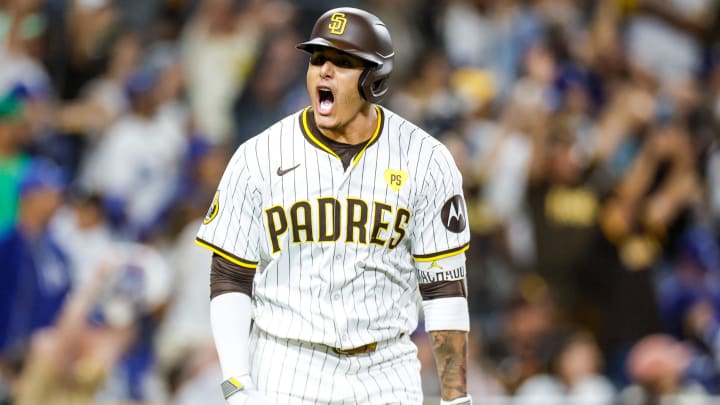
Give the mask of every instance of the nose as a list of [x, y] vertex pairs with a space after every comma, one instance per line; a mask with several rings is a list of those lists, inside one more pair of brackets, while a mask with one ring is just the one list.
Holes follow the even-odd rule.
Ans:
[[329, 61], [327, 60], [321, 65], [320, 70], [320, 74], [322, 78], [326, 78], [331, 77], [334, 73], [334, 65]]

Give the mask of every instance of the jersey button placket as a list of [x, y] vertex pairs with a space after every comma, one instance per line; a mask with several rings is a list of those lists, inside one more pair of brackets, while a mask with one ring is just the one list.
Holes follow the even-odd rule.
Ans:
[[[333, 316], [333, 321], [335, 332], [336, 346], [340, 347], [346, 339], [343, 337], [347, 335], [344, 333], [345, 323], [343, 316], [344, 310], [342, 299], [342, 294], [336, 286], [335, 276], [331, 276], [329, 293], [330, 303], [330, 308], [332, 308]], [[327, 261], [330, 274], [334, 274], [334, 271], [340, 266], [342, 257], [340, 254], [326, 256], [330, 259]]]

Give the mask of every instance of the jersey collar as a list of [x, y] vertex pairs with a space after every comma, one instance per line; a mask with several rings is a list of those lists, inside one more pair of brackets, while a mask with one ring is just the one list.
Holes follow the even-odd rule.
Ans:
[[[341, 160], [340, 156], [336, 153], [326, 144], [322, 140], [323, 137], [320, 132], [315, 123], [313, 114], [311, 113], [312, 109], [309, 105], [301, 113], [299, 119], [303, 135], [311, 144]], [[352, 162], [352, 166], [358, 163], [367, 148], [377, 141], [383, 129], [384, 123], [384, 110], [375, 104], [374, 107], [377, 113], [377, 124], [373, 134], [362, 149], [357, 153]]]

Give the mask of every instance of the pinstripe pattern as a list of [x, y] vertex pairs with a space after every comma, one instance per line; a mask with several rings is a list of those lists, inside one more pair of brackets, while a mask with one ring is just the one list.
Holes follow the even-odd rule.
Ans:
[[[420, 262], [463, 253], [469, 240], [467, 227], [458, 233], [450, 231], [439, 215], [446, 201], [462, 193], [461, 177], [447, 149], [428, 134], [387, 109], [378, 109], [382, 130], [377, 139], [356, 157], [347, 171], [338, 157], [318, 146], [301, 125], [303, 111], [290, 115], [237, 149], [219, 185], [219, 204], [217, 216], [199, 229], [198, 238], [206, 246], [242, 262], [257, 263], [253, 297], [255, 326], [268, 334], [260, 340], [254, 331], [253, 376], [259, 386], [274, 391], [279, 403], [413, 403], [420, 388], [414, 345], [396, 337], [410, 334], [417, 326], [420, 301], [416, 269]], [[319, 198], [333, 198], [340, 210], [339, 239], [331, 242], [319, 242], [321, 223], [332, 224], [334, 217], [321, 222]], [[395, 341], [371, 355], [338, 357], [328, 347], [350, 349], [374, 342]], [[366, 208], [367, 220], [348, 233], [350, 218], [363, 212], [347, 213], [348, 200], [361, 200], [358, 204]], [[392, 187], [387, 175], [407, 176]], [[365, 232], [368, 243], [361, 243], [358, 234]], [[310, 224], [305, 224], [305, 210], [310, 210]], [[368, 375], [367, 366], [383, 371]], [[277, 171], [296, 167], [280, 176]], [[408, 386], [412, 393], [396, 391]], [[403, 223], [401, 211], [409, 212]], [[467, 217], [462, 203], [458, 210]], [[282, 232], [283, 216], [287, 227]]]
[[387, 404], [418, 405], [422, 403], [422, 397], [417, 349], [408, 337], [381, 342], [375, 352], [363, 355], [349, 356], [336, 354], [327, 346], [275, 337], [257, 328], [253, 328], [249, 344], [256, 349], [252, 354], [251, 365], [253, 369], [273, 369], [273, 372], [261, 373], [255, 382], [271, 404], [326, 404], [330, 405]]

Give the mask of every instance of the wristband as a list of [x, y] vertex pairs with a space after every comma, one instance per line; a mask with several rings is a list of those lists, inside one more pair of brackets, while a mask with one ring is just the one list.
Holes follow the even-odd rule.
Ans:
[[466, 395], [466, 396], [454, 399], [454, 400], [447, 401], [441, 398], [440, 405], [472, 405], [472, 399], [470, 395]]
[[223, 394], [225, 400], [226, 400], [233, 395], [246, 389], [246, 385], [239, 381], [243, 377], [236, 378], [232, 377], [222, 382], [221, 387]]

